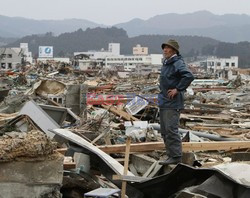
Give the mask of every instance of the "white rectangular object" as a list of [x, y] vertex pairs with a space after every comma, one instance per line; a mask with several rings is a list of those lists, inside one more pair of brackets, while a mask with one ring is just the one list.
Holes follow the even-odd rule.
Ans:
[[146, 107], [149, 103], [148, 101], [138, 96], [137, 96], [125, 106], [126, 111], [130, 114], [133, 115], [137, 114], [137, 113]]
[[125, 120], [124, 125], [127, 129], [127, 127], [131, 127], [132, 126], [137, 127], [143, 129], [147, 129], [148, 125], [148, 121], [133, 121], [133, 126], [132, 124], [130, 121], [126, 121]]
[[53, 58], [53, 46], [39, 46], [39, 58]]

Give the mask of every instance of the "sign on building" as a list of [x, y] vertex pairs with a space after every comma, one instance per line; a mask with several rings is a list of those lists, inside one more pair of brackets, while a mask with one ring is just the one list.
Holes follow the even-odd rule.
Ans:
[[39, 46], [39, 58], [53, 58], [53, 47], [51, 46]]

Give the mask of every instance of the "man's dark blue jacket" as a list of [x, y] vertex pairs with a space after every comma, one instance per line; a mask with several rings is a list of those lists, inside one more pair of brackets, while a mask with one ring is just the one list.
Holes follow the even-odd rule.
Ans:
[[[193, 75], [186, 66], [185, 62], [184, 61], [180, 55], [178, 55], [173, 57], [168, 60], [165, 60], [161, 69], [160, 80], [160, 92], [158, 96], [159, 107], [162, 109], [183, 109], [184, 107], [184, 92], [194, 79]], [[169, 98], [167, 93], [169, 89], [174, 89], [175, 87], [178, 91], [178, 94], [172, 99]]]

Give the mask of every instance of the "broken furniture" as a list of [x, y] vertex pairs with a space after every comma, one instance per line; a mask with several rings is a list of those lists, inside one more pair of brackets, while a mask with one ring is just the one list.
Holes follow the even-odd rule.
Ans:
[[99, 198], [108, 198], [112, 195], [118, 194], [119, 197], [121, 197], [120, 193], [120, 189], [103, 188], [97, 188], [99, 189], [96, 189], [87, 193], [84, 194], [84, 198], [92, 197]]
[[49, 137], [53, 138], [54, 136], [54, 134], [49, 131], [49, 129], [53, 129], [60, 128], [60, 127], [46, 112], [33, 101], [28, 101], [30, 102], [27, 102], [21, 110], [20, 109], [19, 115], [27, 115], [31, 118], [33, 122], [35, 122], [40, 129], [46, 133]]

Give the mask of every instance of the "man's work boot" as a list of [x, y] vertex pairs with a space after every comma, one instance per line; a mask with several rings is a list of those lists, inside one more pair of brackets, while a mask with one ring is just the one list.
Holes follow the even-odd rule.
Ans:
[[167, 160], [159, 162], [160, 165], [166, 165], [177, 164], [181, 163], [182, 159], [181, 157], [173, 158], [171, 157], [167, 159]]

